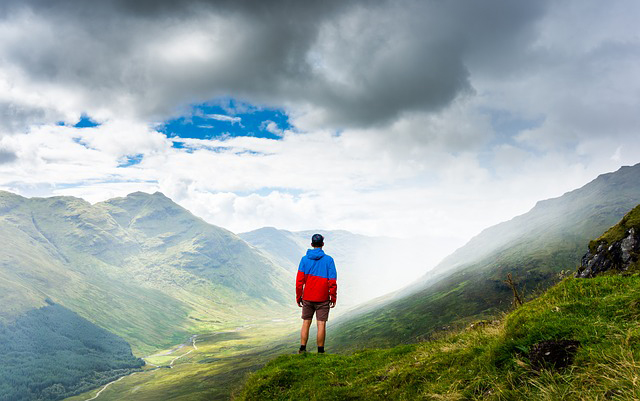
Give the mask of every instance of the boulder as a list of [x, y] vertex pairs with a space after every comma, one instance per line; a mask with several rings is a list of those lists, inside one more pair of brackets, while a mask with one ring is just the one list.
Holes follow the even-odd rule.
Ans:
[[633, 226], [626, 231], [623, 239], [609, 244], [602, 242], [598, 244], [594, 253], [590, 251], [585, 254], [582, 259], [581, 265], [575, 274], [575, 278], [586, 278], [593, 277], [606, 272], [622, 273], [628, 271], [631, 266], [637, 265], [640, 252], [640, 231]]

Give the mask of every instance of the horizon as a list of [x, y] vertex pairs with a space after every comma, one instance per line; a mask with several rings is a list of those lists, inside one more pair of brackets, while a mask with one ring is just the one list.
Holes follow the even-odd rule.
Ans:
[[431, 2], [330, 2], [323, 5], [250, 2], [231, 4], [200, 0], [154, 4], [108, 1], [97, 6], [66, 0], [43, 11], [36, 1], [7, 1], [0, 9], [0, 86], [0, 188], [28, 197], [73, 195], [93, 203], [139, 191], [159, 191], [208, 222], [239, 233], [270, 226], [294, 232], [319, 226], [372, 236], [440, 238], [463, 244], [486, 228], [527, 212], [540, 200], [558, 197], [608, 172], [640, 162], [638, 103], [640, 83], [636, 75], [638, 37], [633, 16], [640, 6], [631, 1], [581, 3], [580, 8], [567, 3], [504, 4], [498, 1], [480, 5], [451, 3], [438, 8]]
[[[237, 235], [263, 229], [274, 229], [280, 231], [286, 231], [294, 233], [298, 233], [316, 231], [320, 232], [325, 231], [327, 232], [332, 231], [337, 232], [342, 231], [357, 235], [369, 237], [396, 239], [408, 239], [410, 237], [377, 235], [371, 235], [356, 231], [352, 231], [338, 227], [337, 228], [327, 227], [304, 228], [296, 230], [288, 229], [284, 227], [270, 226], [266, 226], [258, 227], [252, 230], [236, 232], [231, 230], [227, 227], [217, 225], [196, 214], [186, 206], [182, 205], [159, 190], [153, 192], [141, 190], [131, 192], [124, 195], [111, 197], [106, 199], [93, 201], [74, 195], [27, 196], [8, 190], [0, 188], [0, 190], [9, 193], [29, 199], [43, 199], [55, 197], [66, 197], [78, 199], [85, 201], [93, 205], [115, 199], [127, 197], [139, 193], [151, 196], [159, 194], [167, 198], [174, 203], [182, 207], [197, 217], [201, 218], [208, 223], [228, 230]], [[569, 193], [582, 188], [583, 187], [576, 187], [568, 190], [562, 194], [554, 197], [537, 200], [532, 208], [520, 214], [511, 216], [490, 226], [484, 227], [477, 233], [459, 245], [461, 246], [469, 240], [488, 228], [501, 223], [509, 221], [516, 217], [520, 216], [529, 212], [540, 203], [559, 198]], [[639, 164], [640, 162], [632, 165], [623, 165], [613, 171], [602, 172], [586, 183], [590, 183], [601, 176], [614, 173], [624, 168], [631, 168]]]

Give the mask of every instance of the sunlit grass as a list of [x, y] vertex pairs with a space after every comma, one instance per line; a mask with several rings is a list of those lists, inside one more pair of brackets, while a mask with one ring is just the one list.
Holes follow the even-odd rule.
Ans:
[[[184, 346], [176, 350], [175, 347], [159, 351], [144, 360], [162, 367], [158, 368], [148, 365], [145, 372], [127, 377], [112, 385], [99, 396], [96, 400], [204, 400], [227, 399], [232, 392], [239, 387], [247, 374], [261, 366], [276, 355], [295, 351], [296, 343], [286, 344], [280, 339], [298, 329], [299, 318], [275, 322], [268, 320], [237, 327], [231, 327], [218, 332], [199, 335], [196, 339], [196, 350], [189, 339], [185, 339]], [[97, 389], [79, 396], [68, 398], [67, 401], [81, 401], [92, 397], [101, 389]], [[171, 368], [167, 367], [171, 361], [178, 357]], [[171, 354], [165, 355], [173, 350]]]

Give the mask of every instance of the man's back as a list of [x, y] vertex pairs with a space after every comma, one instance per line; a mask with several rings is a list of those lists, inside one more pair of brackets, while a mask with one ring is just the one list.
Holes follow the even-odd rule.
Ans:
[[335, 303], [337, 295], [337, 274], [333, 258], [325, 253], [321, 248], [314, 248], [308, 250], [306, 255], [302, 257], [299, 266], [297, 277], [297, 283], [296, 287], [297, 299], [301, 299], [316, 302], [321, 302], [329, 300]]

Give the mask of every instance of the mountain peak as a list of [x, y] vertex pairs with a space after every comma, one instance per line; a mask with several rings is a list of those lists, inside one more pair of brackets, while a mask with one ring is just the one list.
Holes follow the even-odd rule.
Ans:
[[137, 191], [129, 194], [124, 197], [127, 198], [150, 198], [171, 199], [159, 191], [157, 191], [153, 193], [149, 193], [141, 191]]
[[153, 193], [149, 193], [140, 191], [130, 193], [123, 197], [118, 197], [109, 199], [101, 202], [105, 204], [118, 206], [127, 209], [136, 208], [151, 204], [172, 207], [181, 208], [178, 204], [161, 192], [157, 191]]

